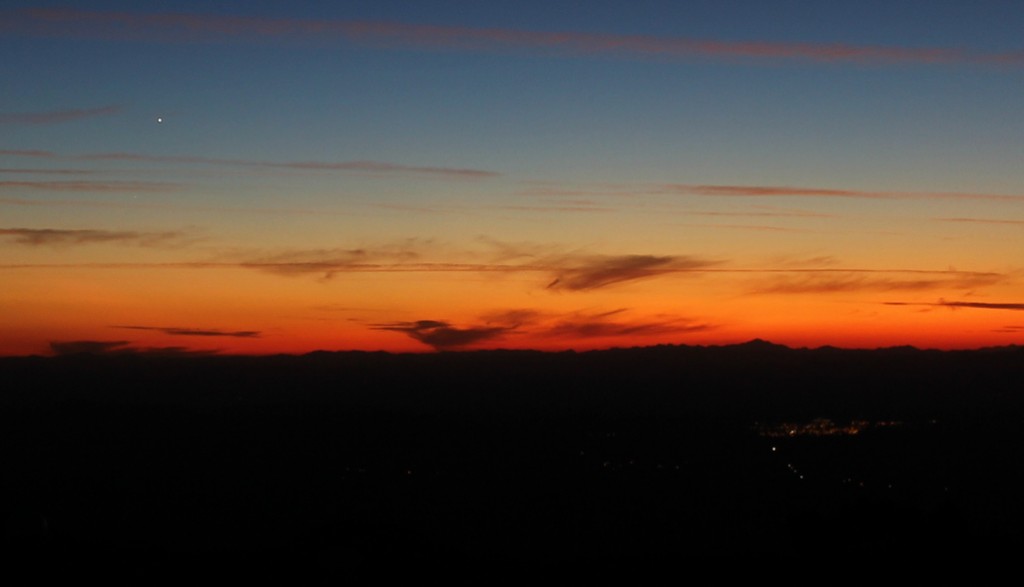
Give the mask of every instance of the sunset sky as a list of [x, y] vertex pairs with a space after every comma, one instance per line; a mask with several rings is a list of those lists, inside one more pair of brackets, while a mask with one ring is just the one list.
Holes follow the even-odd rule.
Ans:
[[584, 349], [661, 344], [726, 344], [761, 338], [792, 346], [971, 348], [1024, 342], [1024, 4], [1012, 1], [798, 2], [727, 1], [315, 2], [92, 2], [49, 5], [14, 0], [0, 8], [0, 356], [72, 352], [265, 353], [360, 349], [416, 352], [484, 348]]

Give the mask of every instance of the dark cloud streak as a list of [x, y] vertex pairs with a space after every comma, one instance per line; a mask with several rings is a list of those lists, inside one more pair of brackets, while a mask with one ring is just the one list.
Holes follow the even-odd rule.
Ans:
[[661, 321], [631, 321], [625, 322], [604, 320], [598, 317], [588, 318], [583, 317], [567, 319], [557, 322], [541, 332], [542, 336], [578, 338], [598, 338], [640, 336], [664, 334], [679, 334], [712, 330], [714, 326], [707, 324], [689, 322], [676, 319]]
[[350, 171], [377, 174], [406, 174], [463, 178], [486, 178], [498, 176], [497, 172], [473, 169], [430, 166], [418, 166], [367, 160], [332, 162], [302, 161], [294, 162], [283, 162], [194, 156], [161, 156], [132, 153], [115, 152], [84, 155], [73, 157], [78, 160], [117, 161], [133, 161], [159, 163], [247, 167], [270, 169], [281, 169], [315, 171]]
[[934, 199], [1006, 201], [1019, 202], [1024, 201], [1024, 195], [1011, 195], [953, 192], [908, 192], [853, 190], [814, 187], [768, 186], [750, 185], [746, 186], [724, 185], [665, 184], [659, 188], [652, 188], [653, 192], [663, 191], [669, 193], [692, 195], [726, 197], [799, 197], [822, 198], [844, 198], [890, 200], [923, 200]]
[[123, 352], [130, 341], [108, 341], [81, 340], [77, 341], [52, 341], [48, 344], [55, 355], [94, 354], [108, 354], [114, 352]]
[[101, 243], [128, 243], [146, 246], [155, 246], [171, 244], [183, 238], [183, 234], [179, 232], [153, 232], [119, 231], [84, 229], [78, 230], [55, 229], [0, 228], [0, 239], [5, 238], [15, 244], [31, 246], [96, 244]]
[[216, 329], [203, 329], [172, 327], [162, 327], [127, 325], [115, 325], [111, 327], [113, 328], [150, 331], [154, 331], [173, 336], [225, 337], [244, 338], [257, 338], [263, 334], [259, 331], [227, 331]]
[[109, 105], [101, 107], [85, 109], [81, 108], [38, 112], [18, 113], [0, 113], [0, 125], [39, 125], [60, 123], [115, 114], [121, 112], [123, 108], [119, 105]]
[[695, 258], [678, 256], [623, 255], [621, 256], [593, 256], [575, 259], [570, 257], [555, 264], [556, 277], [548, 284], [547, 289], [554, 290], [583, 291], [596, 289], [619, 283], [649, 278], [669, 273], [692, 271], [713, 266], [715, 262]]
[[[701, 196], [719, 198], [769, 198], [792, 197], [813, 199], [830, 198], [865, 199], [884, 201], [889, 200], [950, 200], [1024, 202], [1024, 194], [1000, 194], [965, 192], [912, 192], [902, 191], [841, 189], [825, 187], [811, 187], [764, 185], [728, 185], [671, 183], [663, 184], [635, 183], [631, 184], [600, 184], [581, 187], [542, 187], [525, 190], [521, 195], [551, 197], [569, 197], [594, 196], [624, 198], [653, 195]], [[693, 212], [693, 214], [716, 214], [712, 213]]]
[[[956, 288], [966, 289], [996, 284], [1004, 280], [1005, 276], [996, 273], [946, 272], [858, 272], [839, 270], [829, 270], [813, 271], [792, 271], [793, 275], [783, 275], [769, 279], [755, 285], [752, 293], [765, 294], [794, 294], [831, 293], [865, 291], [919, 291]], [[907, 273], [902, 277], [881, 277], [870, 273]], [[911, 278], [915, 273], [920, 276]]]
[[940, 300], [939, 302], [931, 303], [901, 302], [884, 302], [885, 305], [896, 306], [926, 306], [955, 308], [964, 308], [1019, 311], [1024, 311], [1024, 303], [1009, 302], [1005, 303], [976, 302], [956, 301], [950, 301]]
[[170, 182], [113, 181], [6, 181], [0, 181], [0, 188], [15, 188], [54, 191], [112, 192], [161, 192], [180, 188], [181, 184]]
[[936, 220], [945, 222], [958, 223], [990, 224], [999, 225], [1006, 225], [1019, 226], [1024, 225], [1024, 220], [1000, 219], [972, 218], [937, 218]]
[[54, 175], [87, 175], [95, 173], [95, 171], [78, 169], [54, 168], [0, 168], [0, 174], [23, 174]]
[[499, 338], [516, 327], [512, 326], [507, 327], [479, 326], [465, 328], [457, 328], [444, 321], [432, 320], [420, 320], [413, 322], [404, 322], [376, 325], [371, 329], [401, 332], [412, 338], [437, 350], [444, 350], [472, 345], [476, 343]]
[[58, 157], [56, 153], [50, 151], [38, 150], [26, 150], [4, 149], [0, 149], [0, 156], [32, 157], [37, 158], [53, 158]]
[[480, 52], [503, 52], [514, 50], [567, 56], [618, 55], [663, 59], [706, 58], [769, 62], [794, 61], [817, 63], [898, 64], [984, 64], [1018, 66], [1024, 63], [1024, 55], [1019, 52], [983, 53], [952, 47], [920, 48], [916, 47], [758, 41], [743, 41], [597, 33], [429, 25], [397, 22], [246, 17], [180, 13], [150, 14], [88, 11], [59, 8], [11, 11], [0, 22], [0, 30], [7, 29], [14, 34], [131, 41], [187, 43], [222, 43], [235, 41], [278, 40], [306, 42], [341, 40], [375, 46]]

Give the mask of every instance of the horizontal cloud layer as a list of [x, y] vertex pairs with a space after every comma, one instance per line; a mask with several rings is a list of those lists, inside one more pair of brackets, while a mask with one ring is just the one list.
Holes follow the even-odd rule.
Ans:
[[193, 349], [180, 346], [158, 347], [141, 347], [131, 346], [131, 341], [76, 340], [78, 341], [51, 341], [49, 344], [51, 352], [55, 355], [97, 354], [110, 355], [141, 355], [164, 356], [203, 356], [215, 354], [219, 351], [204, 349]]
[[992, 285], [1005, 280], [1006, 276], [998, 273], [951, 271], [885, 271], [830, 269], [807, 271], [783, 271], [778, 275], [756, 282], [753, 286], [753, 293], [770, 294], [788, 294], [829, 293], [863, 291], [916, 291], [950, 289], [964, 289]]
[[[978, 192], [944, 192], [922, 191], [868, 190], [808, 186], [744, 185], [670, 183], [633, 183], [629, 184], [604, 184], [534, 187], [520, 191], [521, 195], [550, 197], [554, 198], [592, 196], [615, 197], [632, 197], [646, 195], [680, 195], [725, 198], [833, 198], [887, 200], [980, 200], [1011, 202], [1024, 202], [1024, 194], [998, 194]], [[799, 215], [813, 215], [817, 213], [801, 214]], [[705, 214], [700, 211], [693, 214]], [[766, 212], [765, 216], [774, 215]]]
[[916, 192], [859, 190], [807, 187], [752, 185], [743, 186], [731, 185], [708, 185], [666, 184], [658, 188], [652, 188], [654, 192], [661, 191], [692, 195], [727, 197], [791, 197], [814, 198], [846, 198], [892, 200], [917, 200], [940, 199], [965, 200], [986, 200], [1024, 202], [1024, 195], [1010, 195], [979, 193], [945, 192]]
[[899, 302], [885, 302], [885, 305], [898, 306], [931, 306], [955, 308], [964, 308], [1017, 311], [1024, 311], [1024, 303], [1010, 302], [997, 303], [987, 302], [946, 301], [945, 301], [941, 299], [939, 302], [931, 303]]
[[961, 218], [939, 218], [935, 220], [945, 221], [943, 222], [964, 223], [1003, 225], [1020, 226], [1024, 225], [1024, 220], [1004, 219], [971, 218]]
[[353, 171], [380, 174], [400, 173], [472, 178], [492, 177], [499, 174], [491, 171], [472, 169], [429, 166], [419, 166], [377, 161], [363, 160], [332, 162], [310, 161], [298, 161], [288, 162], [190, 156], [163, 156], [134, 153], [99, 153], [73, 157], [80, 160], [136, 161], [159, 163], [212, 165], [319, 171]]
[[715, 264], [711, 261], [681, 256], [627, 255], [619, 256], [586, 256], [579, 258], [567, 258], [560, 260], [562, 267], [555, 269], [557, 273], [555, 279], [548, 284], [547, 289], [578, 291], [597, 289], [618, 283], [648, 278], [664, 274], [687, 271], [709, 267]]
[[371, 329], [400, 332], [437, 350], [474, 346], [494, 340], [520, 338], [528, 340], [533, 344], [538, 340], [554, 339], [561, 340], [604, 339], [620, 338], [632, 341], [643, 337], [680, 335], [714, 329], [712, 325], [686, 318], [662, 315], [640, 319], [629, 317], [627, 308], [603, 312], [574, 312], [558, 314], [531, 309], [514, 309], [491, 312], [481, 317], [480, 322], [471, 326], [457, 327], [446, 321], [436, 320], [424, 320], [371, 325]]
[[225, 337], [244, 338], [256, 338], [261, 335], [261, 331], [228, 331], [216, 329], [204, 329], [172, 327], [161, 327], [130, 325], [116, 325], [112, 328], [150, 331], [154, 331], [173, 336]]
[[50, 151], [29, 149], [0, 149], [0, 156], [32, 157], [35, 158], [48, 158], [57, 157], [56, 153]]
[[1018, 51], [999, 53], [974, 52], [958, 47], [929, 48], [821, 43], [723, 40], [563, 31], [555, 32], [516, 29], [426, 25], [399, 22], [244, 17], [203, 14], [150, 14], [88, 11], [72, 9], [27, 9], [8, 13], [0, 22], [0, 29], [23, 35], [57, 36], [155, 42], [228, 42], [235, 40], [349, 41], [379, 46], [474, 51], [503, 51], [515, 50], [560, 55], [623, 55], [652, 58], [721, 58], [760, 61], [840, 62], [870, 64], [910, 63], [923, 64], [950, 63], [983, 63], [1018, 66], [1024, 63], [1024, 53]]
[[455, 327], [445, 321], [431, 320], [420, 320], [413, 322], [403, 322], [375, 325], [372, 329], [400, 332], [420, 342], [439, 350], [444, 350], [472, 345], [481, 342], [495, 339], [500, 337], [514, 327], [477, 326], [460, 328]]
[[86, 340], [78, 340], [76, 341], [53, 341], [49, 343], [52, 352], [57, 355], [67, 355], [84, 353], [95, 354], [109, 353], [114, 351], [121, 350], [131, 343], [128, 341], [108, 341]]
[[52, 191], [97, 192], [157, 192], [171, 190], [179, 188], [180, 184], [168, 182], [116, 181], [0, 181], [0, 188], [15, 188]]
[[[118, 152], [64, 155], [49, 151], [8, 149], [0, 151], [0, 155], [19, 157], [55, 158], [79, 161], [111, 161], [198, 165], [245, 167], [254, 168], [317, 171], [336, 171], [359, 172], [381, 175], [403, 174], [425, 176], [441, 176], [451, 178], [485, 178], [498, 176], [497, 172], [477, 169], [435, 166], [423, 166], [368, 160], [338, 161], [273, 161], [182, 155], [153, 155], [141, 153]], [[35, 183], [44, 189], [71, 189], [75, 183], [87, 186], [88, 182], [23, 182], [27, 184]], [[117, 182], [109, 184], [114, 186], [138, 182]], [[32, 185], [24, 185], [20, 187], [37, 187]], [[49, 183], [54, 187], [44, 188]]]
[[0, 239], [6, 239], [15, 244], [34, 246], [49, 245], [70, 245], [108, 243], [127, 243], [148, 246], [169, 245], [180, 241], [185, 237], [184, 233], [172, 231], [160, 232], [120, 231], [85, 229], [78, 230], [54, 229], [0, 228]]
[[121, 111], [122, 107], [118, 105], [111, 105], [97, 108], [81, 108], [35, 112], [15, 113], [0, 113], [0, 125], [10, 125], [14, 124], [35, 125], [59, 123], [114, 114]]

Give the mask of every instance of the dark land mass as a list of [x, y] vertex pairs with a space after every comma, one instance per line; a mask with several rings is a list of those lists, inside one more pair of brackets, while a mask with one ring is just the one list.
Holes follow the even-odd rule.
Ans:
[[1024, 543], [1024, 346], [963, 351], [791, 349], [756, 341], [728, 347], [665, 346], [576, 353], [494, 351], [399, 355], [357, 352], [255, 357], [108, 354], [0, 359], [0, 512], [5, 552], [31, 560], [150, 565], [222, 562], [254, 557], [306, 568], [335, 568], [372, 560], [427, 561], [473, 558], [504, 560], [601, 560], [770, 554], [799, 557], [833, 554], [900, 556], [917, 549], [936, 555], [1019, 553]]

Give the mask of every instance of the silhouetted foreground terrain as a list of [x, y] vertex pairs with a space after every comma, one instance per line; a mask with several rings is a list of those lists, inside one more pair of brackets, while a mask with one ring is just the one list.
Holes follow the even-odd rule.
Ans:
[[837, 552], [899, 555], [914, 544], [939, 553], [1020, 551], [1024, 518], [1024, 347], [948, 353], [894, 348], [880, 351], [792, 350], [757, 341], [732, 347], [661, 347], [581, 353], [499, 351], [413, 355], [351, 352], [269, 357], [162, 357], [138, 355], [87, 355], [0, 359], [0, 449], [2, 456], [0, 514], [8, 553], [64, 559], [145, 563], [229, 560], [251, 554], [335, 568], [370, 558], [435, 560], [440, 557], [588, 559], [773, 553], [800, 556]]

